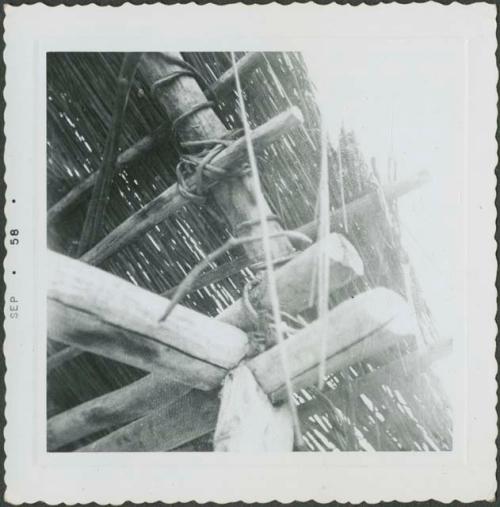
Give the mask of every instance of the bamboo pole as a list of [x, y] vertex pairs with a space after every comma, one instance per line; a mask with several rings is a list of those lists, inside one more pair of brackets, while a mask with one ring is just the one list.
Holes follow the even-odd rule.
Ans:
[[47, 444], [49, 452], [55, 450], [69, 443], [80, 439], [113, 425], [124, 424], [139, 418], [161, 406], [166, 407], [185, 395], [191, 390], [190, 386], [174, 382], [159, 374], [150, 374], [126, 386], [84, 403], [50, 418], [47, 423]]
[[73, 259], [51, 252], [49, 256], [48, 325], [49, 335], [67, 344], [117, 360], [144, 370], [166, 374], [174, 380], [205, 390], [218, 386], [229, 369], [233, 368], [247, 354], [248, 344], [246, 334], [233, 326], [215, 320], [178, 305], [169, 319], [163, 323], [157, 322], [165, 307], [165, 299], [146, 290], [135, 286], [115, 276]]
[[[92, 264], [98, 264], [118, 250], [187, 204], [188, 200], [179, 193], [177, 184], [170, 187], [139, 210], [117, 227], [95, 246], [81, 257], [82, 261]], [[296, 107], [281, 113], [264, 124], [256, 128], [252, 133], [252, 141], [258, 149], [263, 149], [272, 143], [288, 131], [299, 125], [302, 120], [302, 115]], [[236, 179], [232, 179], [220, 183], [213, 189], [230, 186], [230, 194], [236, 202], [239, 194], [244, 192], [247, 197], [239, 203], [238, 210], [232, 213], [230, 223], [234, 225], [252, 218], [244, 218], [253, 213], [253, 209], [247, 210], [251, 193], [246, 186], [242, 189], [237, 188], [237, 183], [244, 186], [244, 182]], [[246, 155], [245, 140], [241, 139], [236, 141], [220, 153], [211, 163], [223, 169], [231, 169], [244, 162]], [[250, 259], [255, 260], [259, 259], [255, 245], [247, 245], [247, 253]], [[278, 238], [272, 241], [278, 245], [289, 245], [289, 240], [285, 238]], [[291, 252], [288, 247], [284, 250], [274, 251], [277, 257], [283, 256]], [[274, 222], [273, 232], [278, 232], [282, 229]], [[226, 208], [230, 206], [226, 202]]]
[[[326, 370], [328, 374], [341, 370], [354, 362], [360, 361], [380, 352], [415, 333], [415, 324], [407, 304], [401, 296], [385, 288], [377, 288], [348, 299], [330, 311], [326, 317], [330, 333], [327, 338], [326, 357]], [[175, 411], [174, 405], [161, 409], [110, 434], [82, 449], [86, 451], [150, 451], [160, 449], [163, 440], [172, 438], [177, 446], [215, 430], [219, 400], [193, 390], [178, 403], [180, 407], [192, 407], [192, 412], [181, 422]], [[319, 361], [319, 329], [326, 325], [321, 319], [312, 323], [285, 341], [284, 345], [289, 361], [293, 382], [296, 389], [314, 385], [317, 380]], [[262, 354], [247, 361], [246, 365], [263, 391], [276, 404], [286, 399], [284, 374], [280, 365], [278, 347], [275, 346]], [[204, 419], [201, 429], [193, 432], [191, 418], [201, 425], [200, 419]], [[200, 402], [200, 412], [194, 407]], [[183, 428], [183, 424], [188, 424], [188, 428]], [[169, 444], [169, 449], [176, 448]], [[199, 401], [193, 403], [193, 398]], [[210, 417], [204, 417], [209, 412]]]
[[[207, 107], [206, 99], [196, 80], [190, 76], [184, 75], [157, 90], [156, 96], [159, 104], [170, 118], [183, 118], [182, 122], [176, 121], [176, 132], [181, 142], [198, 141], [206, 139], [221, 138], [229, 134], [221, 121], [211, 108]], [[242, 223], [248, 223], [244, 235], [252, 236], [259, 232], [260, 227], [258, 221], [259, 216], [250, 176], [244, 176], [240, 178], [225, 179], [212, 188], [212, 194], [231, 226], [235, 229]], [[164, 77], [184, 70], [179, 53], [167, 53], [159, 54], [149, 53], [143, 59], [142, 72], [145, 79], [151, 85]], [[275, 237], [272, 242], [273, 257], [281, 257], [294, 251], [287, 237]], [[260, 260], [262, 256], [260, 245], [249, 243], [243, 247], [250, 259]], [[222, 153], [212, 161], [215, 166], [224, 167], [236, 165], [237, 160], [227, 163], [228, 152], [225, 153], [226, 163], [222, 157]], [[292, 123], [296, 125], [303, 121], [302, 115], [296, 107], [289, 110], [293, 118]], [[281, 227], [277, 222], [270, 222], [270, 233], [281, 232]], [[246, 160], [245, 142], [241, 140], [241, 156]], [[257, 149], [261, 148], [259, 141], [254, 137], [252, 141]], [[192, 115], [193, 107], [204, 105]], [[269, 206], [265, 204], [266, 214], [272, 214]], [[227, 150], [236, 150], [236, 142]]]

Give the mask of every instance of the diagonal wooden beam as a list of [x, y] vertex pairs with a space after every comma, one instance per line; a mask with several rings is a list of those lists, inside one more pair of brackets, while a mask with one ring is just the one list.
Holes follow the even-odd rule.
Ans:
[[[391, 346], [405, 338], [414, 336], [416, 323], [406, 302], [399, 294], [383, 287], [367, 291], [345, 301], [330, 311], [326, 317], [326, 326], [322, 319], [313, 322], [284, 342], [295, 390], [317, 383], [321, 333], [325, 328], [329, 330], [327, 341], [326, 358], [327, 372], [332, 372], [364, 359]], [[279, 351], [276, 346], [247, 362], [259, 384], [275, 403], [286, 398], [284, 376], [279, 359]]]
[[[98, 264], [118, 250], [136, 239], [155, 225], [159, 223], [188, 203], [189, 201], [179, 193], [177, 184], [170, 187], [147, 204], [117, 227], [94, 247], [82, 256], [81, 260], [90, 264]], [[278, 115], [254, 130], [252, 134], [252, 140], [257, 150], [261, 150], [272, 143], [288, 131], [299, 125], [302, 120], [302, 115], [296, 107]], [[244, 162], [246, 158], [246, 150], [244, 138], [236, 141], [217, 156], [211, 163], [223, 169], [233, 169]], [[243, 199], [238, 213], [234, 213], [232, 223], [242, 222], [245, 215], [245, 203]], [[226, 182], [223, 186], [236, 185], [237, 179], [232, 179], [230, 183]], [[247, 186], [245, 192], [249, 193]], [[191, 183], [195, 180], [191, 179]], [[282, 237], [279, 241], [283, 241]]]
[[220, 403], [217, 393], [209, 393], [193, 390], [187, 395], [168, 406], [164, 406], [152, 412], [146, 416], [125, 426], [78, 450], [80, 452], [105, 452], [132, 451], [149, 452], [169, 451], [184, 444], [211, 432], [215, 426]]
[[141, 417], [159, 407], [166, 407], [185, 395], [192, 389], [188, 385], [174, 382], [164, 376], [156, 374], [150, 374], [126, 386], [84, 403], [50, 418], [47, 423], [47, 446], [49, 451], [55, 450], [67, 444], [107, 428], [112, 425], [125, 424]]
[[[415, 333], [415, 323], [408, 305], [401, 296], [385, 288], [377, 288], [361, 294], [342, 303], [330, 311], [325, 318], [330, 332], [327, 343], [327, 373], [332, 373], [380, 352]], [[187, 396], [188, 402], [178, 401], [183, 406], [193, 407], [189, 417], [179, 420], [173, 408], [161, 409], [123, 428], [84, 448], [82, 450], [119, 451], [135, 451], [158, 450], [161, 440], [175, 434], [175, 444], [180, 445], [211, 431], [215, 428], [219, 398], [210, 399], [194, 391]], [[295, 390], [317, 384], [321, 331], [326, 326], [322, 318], [310, 324], [284, 342]], [[262, 354], [247, 361], [246, 365], [253, 374], [257, 383], [273, 402], [281, 402], [286, 398], [285, 383], [277, 345]], [[193, 418], [198, 423], [210, 409], [209, 404], [213, 409], [211, 417], [206, 417], [201, 429], [194, 432], [190, 426], [185, 430], [181, 427]], [[200, 402], [202, 409], [199, 413], [193, 406]]]
[[[235, 72], [232, 66], [226, 71], [207, 89], [206, 93], [209, 97], [212, 94], [216, 96], [228, 93], [229, 89], [234, 86], [235, 78]], [[235, 62], [240, 79], [243, 79], [248, 76], [263, 59], [263, 54], [260, 52], [249, 52]]]
[[[165, 138], [170, 129], [170, 123], [166, 122], [151, 133], [147, 135], [119, 154], [117, 158], [115, 171], [119, 173], [124, 170], [132, 168], [135, 164], [149, 153], [161, 140]], [[96, 171], [76, 185], [62, 198], [50, 208], [47, 213], [47, 220], [49, 225], [53, 224], [66, 212], [70, 210], [81, 202], [81, 201], [95, 185], [99, 171]]]
[[248, 344], [246, 334], [234, 326], [223, 323], [181, 306], [177, 306], [169, 319], [162, 324], [158, 321], [165, 307], [165, 299], [115, 276], [76, 260], [49, 251], [48, 328], [49, 335], [67, 344], [117, 360], [144, 370], [167, 374], [174, 380], [205, 390], [218, 386], [228, 370], [234, 367], [247, 354]]
[[[332, 291], [345, 285], [354, 278], [363, 274], [363, 263], [357, 252], [350, 242], [341, 235], [333, 233], [320, 242], [314, 244], [277, 269], [275, 275], [281, 310], [293, 315], [314, 305], [314, 300], [311, 296], [315, 279], [315, 271], [320, 250], [324, 248], [330, 262], [330, 290]], [[236, 326], [244, 330], [249, 330], [254, 326], [255, 317], [248, 312], [244, 299], [239, 299], [220, 313], [218, 319]], [[257, 308], [267, 311], [271, 310], [271, 302], [266, 277], [250, 292], [250, 300], [255, 302]]]
[[[299, 254], [289, 263], [276, 271], [278, 289], [282, 298], [282, 310], [292, 313], [298, 312], [309, 306], [310, 286], [317, 257], [318, 243]], [[363, 268], [361, 260], [350, 243], [340, 235], [334, 234], [326, 239], [331, 262], [332, 290], [348, 282], [354, 277], [362, 274]], [[71, 435], [77, 436], [81, 430], [85, 433], [85, 428], [80, 422], [87, 421], [88, 404], [83, 404], [72, 409], [68, 415], [61, 414], [57, 419], [59, 428], [65, 425], [74, 426], [74, 431], [67, 430]], [[252, 317], [248, 315], [248, 311], [241, 302], [233, 306], [229, 312], [222, 312], [215, 320], [223, 323], [232, 322], [240, 327], [249, 327], [252, 321]], [[142, 394], [132, 384], [120, 390], [120, 399], [129, 406], [133, 406], [135, 402], [142, 404]], [[266, 284], [264, 282], [257, 290], [257, 297], [263, 310], [271, 308]], [[116, 413], [110, 409], [100, 421], [100, 429], [111, 426], [116, 423], [116, 419], [122, 419], [121, 412]], [[149, 382], [152, 390], [156, 389], [158, 376], [151, 374], [142, 381], [145, 386]], [[106, 403], [106, 396], [110, 397], [109, 406], [116, 406], [113, 393], [102, 397], [99, 402], [101, 406]], [[102, 353], [101, 348], [93, 350]], [[91, 271], [100, 271], [91, 267]], [[123, 314], [128, 311], [122, 308]], [[168, 302], [164, 300], [165, 308]], [[219, 384], [213, 384], [214, 389]]]

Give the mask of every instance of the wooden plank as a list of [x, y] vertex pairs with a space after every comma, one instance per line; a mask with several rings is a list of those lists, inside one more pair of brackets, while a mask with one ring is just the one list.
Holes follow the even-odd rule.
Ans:
[[228, 370], [236, 366], [249, 349], [246, 334], [234, 327], [178, 305], [168, 320], [160, 324], [159, 319], [165, 308], [165, 299], [146, 290], [135, 286], [115, 276], [73, 259], [49, 251], [48, 329], [49, 335], [64, 343], [120, 361], [145, 370], [167, 374], [174, 380], [205, 390], [218, 386]]
[[[118, 226], [94, 247], [81, 257], [83, 261], [92, 264], [98, 264], [127, 244], [131, 242], [154, 226], [162, 221], [189, 202], [179, 193], [177, 184], [171, 186]], [[252, 133], [252, 141], [256, 149], [260, 150], [271, 144], [284, 133], [299, 125], [302, 120], [302, 116], [298, 108], [293, 108], [278, 115], [255, 129]], [[217, 156], [211, 163], [225, 169], [235, 168], [246, 159], [246, 150], [244, 138], [236, 141]], [[231, 222], [234, 225], [243, 221], [245, 216], [245, 203], [248, 199], [248, 194], [246, 199], [242, 202], [239, 211], [233, 214]], [[243, 184], [239, 179], [231, 179], [217, 185], [225, 188], [230, 185], [233, 192], [240, 193], [236, 188], [236, 182]], [[256, 258], [256, 246], [252, 243], [247, 251], [251, 260]], [[287, 244], [288, 238], [278, 238], [273, 241], [279, 245]], [[278, 232], [280, 224], [270, 223], [274, 232]], [[285, 253], [280, 249], [278, 257], [292, 252], [287, 248]], [[250, 191], [245, 186], [245, 192], [250, 195]], [[236, 195], [231, 194], [235, 200]], [[230, 206], [226, 202], [226, 207]]]
[[[249, 52], [239, 59], [236, 63], [237, 69], [240, 79], [244, 80], [255, 68], [263, 58], [262, 52]], [[235, 73], [233, 67], [230, 67], [227, 71], [222, 74], [208, 89], [207, 95], [215, 94], [216, 96], [228, 93], [230, 88], [234, 85], [235, 77]]]
[[[170, 124], [165, 123], [155, 130], [138, 141], [118, 155], [115, 171], [118, 173], [126, 169], [130, 170], [137, 162], [147, 155], [158, 142], [163, 139], [170, 130]], [[76, 185], [62, 198], [49, 209], [47, 213], [47, 217], [48, 225], [56, 222], [64, 213], [70, 210], [81, 202], [95, 184], [98, 175], [98, 171], [96, 171]]]
[[[330, 311], [326, 317], [328, 327], [331, 331], [327, 338], [326, 357], [326, 372], [332, 372], [366, 358], [410, 336], [414, 336], [416, 326], [411, 311], [403, 298], [394, 292], [384, 288], [376, 288], [358, 295], [340, 304]], [[312, 385], [317, 382], [321, 333], [326, 323], [321, 319], [311, 323], [305, 328], [286, 340], [284, 344], [295, 389]], [[254, 374], [258, 383], [271, 398], [275, 402], [286, 398], [284, 378], [277, 346], [248, 361], [247, 365]]]
[[[353, 246], [341, 235], [335, 233], [330, 235], [321, 242], [317, 242], [296, 256], [291, 260], [276, 270], [276, 280], [281, 309], [293, 315], [311, 306], [314, 302], [311, 295], [315, 281], [314, 275], [318, 260], [319, 250], [324, 247], [327, 252], [330, 263], [330, 290], [334, 290], [344, 285], [354, 278], [363, 274], [363, 264], [361, 259]], [[221, 312], [217, 318], [245, 330], [251, 329], [254, 324], [254, 319], [245, 308], [245, 303], [240, 299]], [[250, 293], [250, 299], [257, 302], [262, 309], [269, 310], [271, 305], [267, 284], [267, 279], [263, 279]]]
[[288, 405], [284, 404], [278, 407], [274, 407], [249, 370], [245, 365], [241, 365], [229, 373], [224, 382], [221, 395], [221, 403], [214, 436], [214, 451], [219, 452], [289, 452], [293, 451], [294, 438], [292, 417]]
[[185, 395], [191, 390], [190, 386], [174, 382], [159, 374], [150, 374], [129, 385], [88, 401], [50, 418], [47, 423], [47, 446], [49, 451], [55, 450], [67, 444], [114, 425], [127, 423], [143, 416], [153, 410], [170, 405]]
[[155, 452], [172, 450], [212, 431], [216, 423], [219, 404], [217, 393], [209, 393], [193, 390], [188, 395], [141, 418], [78, 450], [80, 452], [117, 452], [121, 451], [134, 452]]

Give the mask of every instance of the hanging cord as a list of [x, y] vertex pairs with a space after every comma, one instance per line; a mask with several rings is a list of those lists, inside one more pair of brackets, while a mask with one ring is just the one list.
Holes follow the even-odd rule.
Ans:
[[[328, 166], [328, 158], [327, 147], [328, 143], [327, 128], [323, 117], [321, 123], [322, 128], [321, 133], [321, 169], [318, 210], [319, 210], [318, 225], [318, 241], [319, 245], [318, 252], [317, 286], [317, 306], [318, 318], [322, 323], [321, 328], [318, 376], [318, 389], [321, 391], [324, 385], [324, 381], [326, 374], [326, 365], [328, 325], [327, 315], [329, 310], [330, 278], [330, 261], [326, 246], [326, 239], [330, 231], [330, 208]], [[339, 143], [339, 158], [341, 157]]]
[[342, 130], [339, 138], [338, 151], [339, 157], [338, 155], [339, 163], [339, 180], [341, 196], [341, 202], [343, 217], [344, 232], [347, 234], [348, 232], [348, 224], [346, 208], [345, 196], [344, 181], [343, 174], [342, 151], [341, 143], [342, 137]]
[[234, 71], [237, 93], [240, 106], [242, 120], [250, 165], [251, 172], [253, 179], [255, 196], [260, 219], [263, 246], [269, 288], [269, 293], [278, 342], [278, 347], [285, 379], [286, 390], [294, 428], [295, 440], [298, 447], [303, 447], [303, 442], [297, 410], [293, 394], [293, 388], [288, 360], [285, 348], [284, 343], [280, 306], [272, 260], [270, 237], [268, 223], [266, 219], [266, 215], [264, 198], [262, 192], [256, 159], [251, 140], [250, 129], [246, 115], [246, 110], [234, 52], [230, 52]]
[[[230, 249], [250, 242], [262, 240], [262, 235], [256, 235], [254, 236], [242, 237], [238, 238], [232, 237], [227, 240], [223, 245], [208, 255], [198, 264], [197, 264], [178, 287], [174, 295], [162, 316], [160, 317], [159, 322], [165, 321], [172, 312], [179, 301], [189, 292], [190, 288], [200, 274], [215, 260]], [[285, 236], [296, 240], [310, 243], [311, 239], [301, 233], [293, 231], [279, 231], [271, 235], [271, 238]]]

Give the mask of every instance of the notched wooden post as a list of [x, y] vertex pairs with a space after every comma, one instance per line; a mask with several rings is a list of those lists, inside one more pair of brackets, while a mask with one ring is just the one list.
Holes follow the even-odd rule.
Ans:
[[221, 394], [221, 403], [214, 436], [214, 451], [219, 452], [289, 452], [293, 450], [293, 443], [294, 439], [291, 413], [288, 405], [273, 406], [265, 393], [256, 381], [252, 373], [246, 366], [242, 364], [228, 374], [225, 379]]

